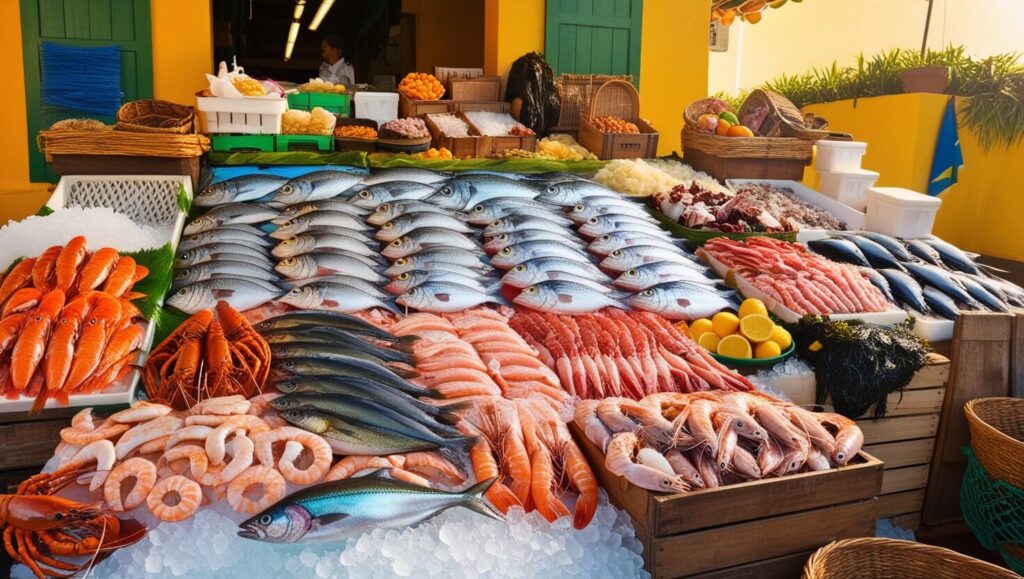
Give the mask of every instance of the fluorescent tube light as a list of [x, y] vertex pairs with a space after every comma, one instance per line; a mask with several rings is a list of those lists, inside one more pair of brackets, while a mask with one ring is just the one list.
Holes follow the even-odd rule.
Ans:
[[322, 2], [314, 16], [310, 24], [308, 29], [312, 31], [316, 31], [334, 3], [335, 0], [322, 0]]

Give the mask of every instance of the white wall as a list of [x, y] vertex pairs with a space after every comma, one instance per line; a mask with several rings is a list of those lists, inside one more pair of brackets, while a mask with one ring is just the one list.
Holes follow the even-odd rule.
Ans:
[[[761, 22], [751, 25], [737, 21], [731, 26], [729, 52], [711, 52], [709, 66], [709, 95], [722, 90], [733, 94], [740, 89], [750, 88], [780, 75], [802, 73], [813, 67], [830, 65], [833, 61], [852, 65], [857, 54], [873, 55], [892, 48], [920, 48], [928, 0], [805, 0], [801, 3], [789, 2], [780, 9], [766, 11]], [[937, 49], [950, 45], [965, 45], [974, 56], [985, 56], [1005, 52], [1024, 51], [1024, 0], [934, 0], [928, 47]]]

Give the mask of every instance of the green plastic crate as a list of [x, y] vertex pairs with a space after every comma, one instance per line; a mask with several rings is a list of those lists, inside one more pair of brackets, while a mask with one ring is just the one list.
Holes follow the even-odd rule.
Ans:
[[211, 137], [211, 146], [212, 150], [222, 152], [233, 152], [250, 151], [271, 152], [275, 151], [275, 135], [264, 135], [260, 134], [246, 135], [220, 134], [213, 134]]
[[299, 150], [312, 150], [324, 152], [330, 152], [334, 150], [335, 141], [335, 137], [331, 136], [299, 135], [276, 135], [276, 145], [274, 150], [278, 152], [283, 152]]
[[321, 93], [304, 93], [301, 92], [289, 94], [287, 98], [289, 107], [296, 110], [304, 110], [308, 111], [316, 107], [320, 107], [336, 114], [342, 114], [342, 112], [347, 115], [350, 108], [350, 95], [346, 93], [339, 94]]

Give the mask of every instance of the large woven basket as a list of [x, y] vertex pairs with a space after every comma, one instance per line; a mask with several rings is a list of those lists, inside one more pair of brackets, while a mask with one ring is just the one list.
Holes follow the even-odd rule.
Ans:
[[888, 578], [911, 579], [1007, 579], [1019, 576], [1001, 567], [943, 548], [908, 541], [880, 538], [857, 538], [836, 541], [824, 546], [811, 555], [804, 568], [803, 579], [869, 579]]
[[993, 479], [1005, 481], [1024, 490], [1024, 399], [1017, 398], [994, 397], [975, 399], [967, 402], [964, 409], [970, 430], [971, 446], [982, 465]]
[[153, 100], [137, 100], [125, 104], [118, 110], [116, 130], [157, 133], [187, 134], [193, 132], [195, 113], [194, 107], [179, 104], [167, 101]]
[[132, 131], [86, 130], [50, 130], [40, 132], [37, 137], [37, 144], [40, 150], [45, 153], [47, 160], [51, 161], [53, 155], [87, 155], [159, 157], [199, 157], [210, 148], [209, 139], [202, 135], [194, 134], [160, 133], [143, 133]]
[[594, 94], [600, 86], [611, 80], [620, 80], [632, 83], [632, 75], [595, 75], [573, 74], [560, 74], [555, 81], [561, 102], [561, 107], [557, 126], [551, 128], [550, 132], [576, 132], [579, 127], [579, 116], [587, 110]]

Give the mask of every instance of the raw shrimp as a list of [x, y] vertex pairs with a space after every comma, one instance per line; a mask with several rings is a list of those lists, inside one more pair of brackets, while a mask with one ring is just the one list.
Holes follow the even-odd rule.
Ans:
[[192, 407], [189, 411], [194, 415], [219, 415], [221, 416], [246, 414], [249, 410], [250, 406], [250, 402], [243, 395], [232, 395], [206, 399], [199, 402]]
[[59, 432], [62, 440], [70, 444], [85, 445], [98, 440], [107, 439], [111, 439], [123, 434], [131, 428], [130, 425], [115, 423], [111, 421], [104, 421], [103, 423], [87, 428], [85, 423], [79, 426], [66, 427]]
[[430, 481], [412, 472], [405, 470], [399, 466], [402, 462], [398, 457], [402, 455], [393, 455], [385, 457], [361, 456], [354, 455], [343, 458], [328, 472], [324, 480], [327, 482], [360, 476], [365, 473], [382, 471], [397, 480], [426, 487], [431, 487]]
[[198, 481], [202, 479], [209, 467], [209, 459], [207, 454], [203, 447], [196, 445], [184, 445], [176, 446], [164, 452], [157, 463], [158, 467], [180, 460], [188, 460], [190, 473], [193, 479]]
[[[236, 512], [252, 515], [259, 513], [283, 498], [286, 493], [286, 483], [284, 477], [274, 469], [259, 465], [254, 465], [249, 467], [229, 483], [227, 489], [227, 500]], [[254, 486], [261, 488], [261, 497], [257, 500], [250, 499], [246, 496]]]
[[[147, 497], [147, 503], [152, 513], [160, 520], [170, 522], [181, 521], [193, 516], [198, 509], [203, 496], [201, 486], [196, 482], [180, 475], [176, 475], [159, 481], [152, 489]], [[177, 501], [172, 504], [168, 504], [167, 500], [168, 495], [177, 495]]]
[[114, 445], [111, 441], [103, 439], [94, 441], [86, 445], [73, 456], [70, 461], [71, 464], [80, 463], [84, 465], [93, 462], [97, 463], [95, 472], [83, 475], [91, 480], [88, 490], [93, 491], [102, 486], [107, 476], [114, 465], [116, 460]]
[[[286, 443], [285, 451], [278, 462], [278, 468], [285, 479], [294, 484], [305, 485], [315, 483], [324, 477], [330, 469], [333, 458], [333, 452], [329, 444], [322, 437], [308, 432], [309, 436], [304, 436], [300, 439], [289, 439]], [[304, 449], [308, 449], [312, 454], [312, 463], [302, 470], [295, 465], [295, 461]]]
[[143, 444], [150, 441], [173, 433], [182, 427], [183, 423], [182, 419], [172, 415], [166, 415], [147, 422], [140, 423], [125, 432], [118, 441], [115, 447], [118, 459], [123, 460], [133, 451]]
[[659, 470], [635, 462], [636, 455], [640, 447], [640, 442], [635, 433], [627, 432], [622, 432], [614, 435], [609, 443], [606, 455], [606, 467], [611, 472], [623, 477], [634, 485], [650, 490], [664, 492], [684, 492], [689, 490], [690, 486], [681, 475], [669, 476]]
[[172, 411], [171, 407], [160, 404], [151, 403], [146, 401], [138, 401], [132, 405], [132, 407], [118, 412], [110, 416], [108, 420], [118, 423], [132, 423], [149, 421], [164, 415], [168, 414]]
[[218, 486], [229, 482], [239, 475], [247, 468], [253, 464], [254, 454], [254, 444], [251, 439], [244, 435], [237, 435], [227, 444], [227, 452], [233, 457], [216, 476], [214, 480], [214, 486]]
[[[157, 481], [157, 468], [152, 462], [140, 457], [133, 457], [115, 466], [104, 483], [104, 499], [110, 509], [117, 511], [125, 511], [134, 509], [145, 500]], [[122, 499], [122, 485], [124, 481], [130, 479], [135, 479], [123, 501]]]

